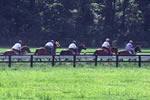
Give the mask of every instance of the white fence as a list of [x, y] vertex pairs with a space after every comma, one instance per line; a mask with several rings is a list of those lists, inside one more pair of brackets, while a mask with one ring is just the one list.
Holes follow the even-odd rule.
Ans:
[[67, 56], [62, 55], [46, 56], [37, 56], [33, 55], [19, 56], [2, 56], [1, 54], [0, 59], [0, 63], [8, 63], [8, 66], [11, 67], [11, 64], [14, 63], [30, 63], [30, 66], [33, 67], [33, 65], [36, 61], [36, 63], [45, 62], [51, 62], [52, 66], [56, 65], [55, 64], [55, 63], [62, 62], [72, 62], [74, 67], [76, 67], [76, 63], [79, 62], [88, 62], [95, 63], [95, 66], [97, 66], [97, 63], [100, 62], [114, 62], [116, 65], [116, 67], [119, 67], [119, 63], [124, 62], [134, 62], [138, 63], [139, 67], [141, 67], [141, 63], [146, 62], [150, 62], [150, 55], [144, 55], [128, 56], [122, 56], [118, 55], [112, 56], [107, 56], [87, 55], [88, 56], [84, 55], [76, 56], [77, 55]]

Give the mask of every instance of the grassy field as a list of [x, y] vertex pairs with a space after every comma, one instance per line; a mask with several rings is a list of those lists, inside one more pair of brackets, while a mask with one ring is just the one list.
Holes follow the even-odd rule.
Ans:
[[109, 65], [94, 67], [93, 65], [85, 65], [81, 67], [81, 66], [76, 68], [70, 67], [70, 65], [51, 67], [50, 65], [46, 64], [38, 64], [33, 68], [27, 67], [27, 65], [23, 64], [14, 64], [13, 67], [9, 68], [5, 64], [1, 64], [0, 67], [0, 100], [149, 100], [150, 98], [150, 68], [147, 66], [140, 68], [136, 67], [132, 65], [129, 65], [125, 67], [116, 68]]
[[[106, 63], [104, 64], [100, 64], [96, 67], [92, 64], [85, 64], [79, 65], [75, 68], [72, 67], [72, 64], [67, 63], [64, 65], [58, 65], [57, 63], [55, 67], [51, 67], [51, 63], [47, 63], [35, 64], [33, 68], [28, 67], [31, 65], [22, 63], [20, 64], [13, 64], [11, 68], [8, 68], [8, 64], [4, 64], [0, 63], [0, 100], [150, 100], [150, 69], [149, 64], [143, 64], [140, 69], [137, 64], [130, 64], [124, 63], [119, 66], [119, 68], [116, 68], [115, 65]], [[2, 52], [8, 48], [0, 49], [0, 52]], [[34, 52], [35, 48], [31, 48], [32, 52]], [[94, 50], [93, 48], [89, 51]]]

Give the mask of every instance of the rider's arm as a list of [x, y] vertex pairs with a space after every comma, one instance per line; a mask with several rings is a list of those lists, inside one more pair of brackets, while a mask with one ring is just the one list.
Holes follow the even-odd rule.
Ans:
[[110, 49], [110, 45], [109, 42], [106, 43], [108, 49], [109, 47]]
[[18, 44], [19, 51], [21, 48], [21, 44]]

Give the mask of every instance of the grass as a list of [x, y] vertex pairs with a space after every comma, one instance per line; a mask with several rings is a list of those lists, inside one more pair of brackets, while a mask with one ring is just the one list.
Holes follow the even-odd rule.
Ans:
[[12, 68], [8, 68], [6, 64], [1, 64], [0, 67], [0, 100], [149, 100], [150, 98], [150, 68], [147, 66], [140, 68], [134, 65], [135, 66], [131, 65], [125, 66], [127, 67], [122, 66], [118, 68], [113, 67], [107, 64], [104, 66], [100, 65], [96, 67], [91, 64], [85, 64], [85, 65], [81, 67], [81, 66], [76, 68], [70, 67], [72, 65], [64, 65], [60, 66], [52, 67], [48, 64], [36, 64], [33, 68], [27, 67], [29, 65], [25, 64], [14, 64]]

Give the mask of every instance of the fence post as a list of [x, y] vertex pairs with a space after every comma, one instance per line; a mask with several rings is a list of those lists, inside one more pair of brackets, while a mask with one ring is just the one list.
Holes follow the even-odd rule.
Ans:
[[9, 60], [8, 63], [8, 67], [11, 67], [11, 55], [7, 56], [9, 57], [8, 60]]
[[30, 66], [32, 69], [33, 65], [33, 55], [31, 55], [30, 62]]
[[119, 58], [117, 54], [116, 57], [116, 65], [117, 69], [119, 65], [118, 57]]
[[76, 67], [76, 55], [74, 55], [73, 58], [73, 67]]
[[55, 55], [52, 55], [52, 67], [54, 67], [55, 63]]
[[95, 66], [97, 66], [97, 55], [95, 55]]
[[139, 55], [139, 57], [138, 64], [140, 68], [141, 66], [141, 55]]

